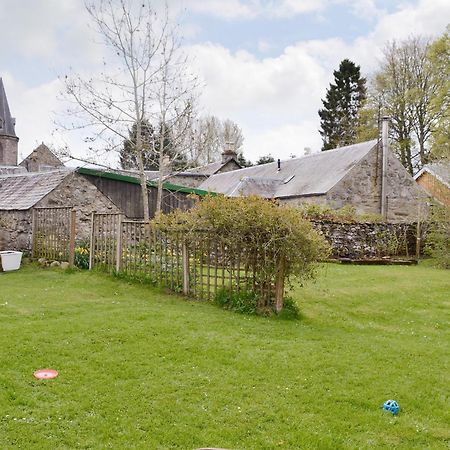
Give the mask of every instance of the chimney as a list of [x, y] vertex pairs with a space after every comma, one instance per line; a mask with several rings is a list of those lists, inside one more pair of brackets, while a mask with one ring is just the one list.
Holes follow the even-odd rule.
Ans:
[[389, 145], [388, 140], [389, 126], [390, 118], [385, 115], [382, 119], [382, 140], [381, 138], [382, 146], [382, 163], [381, 186], [381, 200], [380, 205], [381, 213], [382, 217], [386, 220], [388, 215], [387, 198], [387, 172], [388, 166], [387, 162]]
[[235, 150], [235, 143], [233, 142], [227, 142], [226, 141], [224, 150], [222, 153], [222, 163], [224, 164], [233, 159], [237, 159], [237, 154]]

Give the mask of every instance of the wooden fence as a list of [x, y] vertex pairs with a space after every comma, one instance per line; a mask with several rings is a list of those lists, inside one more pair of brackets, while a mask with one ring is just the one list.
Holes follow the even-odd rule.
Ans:
[[260, 305], [271, 305], [275, 299], [281, 301], [283, 294], [283, 285], [284, 277], [279, 270], [276, 280], [269, 274], [265, 277], [260, 270], [258, 274], [253, 267], [261, 267], [265, 264], [258, 264], [265, 255], [252, 255], [253, 264], [249, 263], [249, 257], [245, 258], [246, 248], [231, 249], [220, 243], [210, 231], [198, 230], [186, 239], [183, 233], [171, 230], [163, 231], [153, 229], [149, 224], [142, 221], [127, 220], [121, 214], [101, 214], [93, 213], [92, 217], [90, 251], [90, 268], [98, 268], [111, 272], [122, 273], [129, 276], [148, 280], [156, 284], [198, 299], [213, 300], [223, 289], [232, 294], [239, 291], [249, 291], [257, 293]]
[[32, 256], [35, 258], [42, 258], [51, 259], [59, 261], [68, 261], [71, 266], [74, 261], [75, 239], [75, 232], [76, 212], [70, 207], [53, 207], [51, 208], [34, 208], [32, 215]]

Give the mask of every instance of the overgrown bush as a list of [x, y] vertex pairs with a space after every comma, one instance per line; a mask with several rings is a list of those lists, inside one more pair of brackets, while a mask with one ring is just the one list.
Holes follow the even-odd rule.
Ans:
[[425, 249], [426, 253], [433, 257], [439, 266], [443, 268], [450, 269], [450, 207], [442, 205], [434, 205], [431, 210], [429, 231], [427, 235]]
[[[329, 247], [324, 238], [315, 231], [309, 221], [305, 219], [299, 209], [281, 205], [257, 196], [230, 198], [222, 196], [208, 196], [187, 212], [175, 212], [168, 215], [161, 215], [154, 225], [165, 232], [182, 233], [188, 240], [197, 240], [198, 246], [203, 244], [199, 239], [199, 230], [207, 231], [226, 251], [226, 257], [231, 261], [240, 260], [240, 265], [247, 268], [252, 275], [254, 285], [252, 291], [257, 293], [256, 309], [260, 311], [275, 310], [280, 311], [282, 304], [276, 305], [274, 287], [276, 280], [281, 277], [287, 284], [294, 279], [304, 280], [315, 276], [316, 272], [317, 262], [328, 257]], [[225, 306], [234, 305], [233, 309], [253, 309], [255, 298], [251, 295], [225, 300], [223, 292], [219, 300]], [[266, 292], [271, 292], [270, 296], [264, 296]], [[240, 304], [246, 302], [246, 307]]]

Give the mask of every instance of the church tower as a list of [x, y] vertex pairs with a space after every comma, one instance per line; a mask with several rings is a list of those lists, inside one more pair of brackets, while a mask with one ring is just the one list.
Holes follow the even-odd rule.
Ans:
[[18, 143], [19, 139], [16, 135], [15, 130], [15, 119], [11, 117], [8, 103], [2, 79], [0, 76], [0, 166], [17, 166], [18, 150]]

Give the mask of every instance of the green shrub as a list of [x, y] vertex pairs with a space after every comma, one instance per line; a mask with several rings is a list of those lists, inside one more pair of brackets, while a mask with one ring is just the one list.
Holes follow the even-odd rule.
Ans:
[[438, 267], [449, 269], [450, 267], [450, 207], [442, 205], [434, 205], [431, 210], [430, 225], [426, 240], [425, 251], [436, 260]]
[[[302, 280], [314, 277], [316, 273], [317, 262], [326, 258], [329, 254], [329, 247], [324, 238], [315, 231], [309, 221], [305, 219], [299, 209], [287, 206], [256, 196], [232, 198], [221, 196], [207, 196], [191, 210], [184, 212], [177, 211], [168, 215], [161, 215], [153, 225], [166, 233], [182, 233], [188, 241], [195, 241], [198, 249], [204, 246], [205, 253], [209, 251], [208, 242], [198, 230], [207, 231], [221, 247], [226, 248], [225, 257], [232, 263], [239, 259], [241, 266], [246, 267], [253, 277], [254, 291], [258, 292], [257, 299], [257, 309], [262, 312], [276, 309], [274, 287], [276, 279], [282, 277], [288, 286], [290, 281], [294, 278]], [[246, 309], [240, 303], [242, 299], [231, 298], [226, 305], [232, 304], [234, 309]], [[253, 297], [244, 297], [249, 304], [248, 309], [253, 309]], [[218, 302], [224, 301], [221, 296]], [[236, 285], [241, 281], [235, 280]]]
[[88, 243], [84, 241], [78, 242], [75, 248], [74, 263], [74, 265], [77, 267], [81, 269], [89, 269], [89, 252], [90, 252]]

